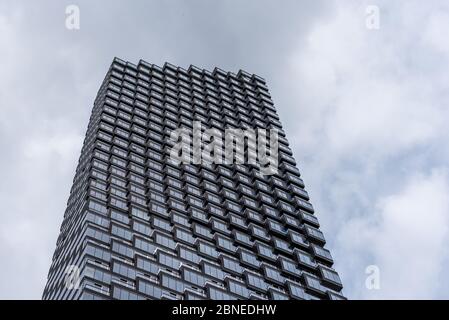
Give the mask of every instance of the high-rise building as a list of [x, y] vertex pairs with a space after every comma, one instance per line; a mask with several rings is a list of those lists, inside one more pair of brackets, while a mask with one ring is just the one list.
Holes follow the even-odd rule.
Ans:
[[[240, 71], [236, 74], [216, 68], [211, 72], [192, 66], [187, 70], [166, 63], [162, 68], [141, 60], [137, 65], [115, 58], [98, 93], [93, 109], [43, 295], [45, 299], [343, 299], [341, 279], [332, 267], [333, 261], [301, 178], [263, 77]], [[201, 123], [201, 132], [212, 127], [221, 132], [231, 128], [249, 131], [262, 128], [278, 134], [269, 138], [278, 144], [270, 153], [277, 156], [274, 171], [267, 174], [259, 163], [237, 162], [237, 154], [242, 148], [235, 139], [231, 141], [231, 152], [236, 155], [236, 163], [199, 162], [177, 163], [171, 153], [175, 145], [194, 145], [195, 134], [193, 129], [197, 123]], [[191, 131], [192, 141], [174, 140], [172, 134], [182, 127]], [[245, 160], [256, 153], [250, 135], [243, 146]], [[199, 151], [194, 146], [189, 155], [194, 157]]]

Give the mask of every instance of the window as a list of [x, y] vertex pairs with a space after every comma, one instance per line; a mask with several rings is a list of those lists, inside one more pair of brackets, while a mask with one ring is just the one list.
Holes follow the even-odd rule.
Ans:
[[155, 242], [161, 245], [170, 249], [174, 250], [176, 246], [176, 242], [167, 236], [163, 235], [159, 233], [155, 233]]
[[173, 213], [172, 218], [173, 223], [188, 227], [190, 226], [190, 224], [187, 217], [183, 215], [179, 214], [174, 214]]
[[231, 191], [226, 189], [224, 189], [223, 192], [225, 197], [226, 197], [232, 200], [238, 201], [239, 197], [237, 193]]
[[218, 247], [226, 251], [231, 251], [229, 252], [233, 253], [238, 249], [232, 244], [234, 243], [230, 240], [226, 238], [219, 236], [218, 235], [216, 239], [217, 245]]
[[219, 216], [224, 216], [224, 213], [222, 209], [221, 208], [214, 205], [208, 205], [209, 211], [213, 214]]
[[130, 184], [130, 187], [131, 191], [137, 193], [141, 195], [145, 195], [145, 191], [144, 189], [137, 186], [133, 184]]
[[89, 201], [89, 209], [96, 211], [100, 213], [105, 214], [107, 213], [107, 209], [106, 206], [94, 201]]
[[181, 202], [173, 200], [169, 200], [169, 205], [173, 208], [183, 212], [186, 210], [185, 207], [185, 205]]
[[228, 229], [226, 224], [214, 218], [212, 218], [212, 229], [217, 230], [215, 231], [220, 231], [227, 234], [231, 232]]
[[254, 225], [251, 225], [250, 229], [251, 229], [254, 236], [265, 240], [269, 240], [271, 238], [269, 237], [268, 237], [266, 232], [265, 229], [262, 228]]
[[161, 215], [167, 216], [168, 215], [165, 206], [155, 203], [151, 203], [150, 206], [150, 210], [155, 213], [157, 213]]
[[207, 200], [216, 204], [220, 204], [221, 203], [221, 199], [217, 195], [209, 193], [206, 193], [206, 198]]
[[86, 247], [85, 251], [86, 253], [87, 254], [104, 261], [109, 262], [111, 258], [111, 256], [110, 252], [95, 246], [88, 244]]
[[143, 167], [136, 165], [132, 163], [130, 165], [130, 170], [131, 170], [137, 173], [144, 175], [145, 173], [145, 169]]
[[138, 290], [143, 293], [151, 297], [158, 299], [160, 299], [162, 295], [164, 292], [161, 288], [153, 284], [148, 283], [143, 281], [139, 281], [138, 284]]
[[209, 229], [199, 224], [195, 224], [193, 230], [193, 231], [196, 235], [201, 236], [209, 240], [210, 240], [213, 238], [212, 234]]
[[184, 282], [174, 278], [166, 275], [167, 274], [162, 274], [162, 279], [161, 281], [163, 286], [171, 289], [180, 293], [183, 293], [185, 288], [185, 286]]
[[161, 192], [165, 191], [164, 190], [163, 185], [156, 182], [150, 181], [149, 184], [150, 189]]
[[177, 188], [182, 188], [182, 186], [181, 182], [173, 178], [168, 178], [167, 180], [167, 184]]
[[147, 173], [150, 178], [151, 179], [159, 181], [163, 181], [163, 176], [155, 171], [153, 170], [148, 170], [148, 172]]
[[121, 167], [125, 168], [127, 164], [127, 162], [118, 158], [114, 156], [112, 158], [112, 163]]
[[333, 269], [322, 267], [324, 266], [320, 266], [320, 271], [324, 279], [338, 284], [341, 285], [341, 281], [337, 273]]
[[308, 241], [306, 240], [304, 236], [298, 233], [294, 232], [290, 230], [289, 233], [290, 233], [290, 237], [292, 241], [293, 242], [300, 245], [304, 247], [308, 247], [309, 245]]
[[145, 181], [144, 178], [141, 177], [135, 174], [130, 174], [129, 177], [130, 180], [139, 184], [144, 184]]
[[170, 232], [172, 228], [170, 224], [165, 220], [159, 219], [161, 218], [153, 217], [152, 222], [153, 222], [152, 224], [154, 228], [157, 228]]
[[205, 284], [206, 278], [203, 276], [186, 268], [184, 271], [183, 277], [185, 281], [192, 283], [198, 286], [203, 287]]
[[131, 207], [131, 215], [145, 220], [148, 220], [149, 218], [147, 211], [134, 207]]
[[264, 265], [264, 270], [266, 278], [272, 281], [277, 283], [282, 284], [284, 283], [285, 279], [278, 270], [271, 267], [265, 266]]
[[111, 219], [121, 222], [125, 224], [129, 224], [129, 217], [125, 214], [119, 212], [115, 210], [111, 210]]
[[299, 277], [301, 275], [300, 271], [296, 268], [296, 264], [293, 262], [288, 260], [282, 259], [281, 260], [281, 266], [284, 271], [288, 273]]
[[258, 206], [256, 202], [256, 201], [253, 200], [246, 197], [243, 197], [243, 201], [244, 205], [250, 207], [254, 208], [258, 208]]
[[189, 244], [194, 244], [195, 240], [195, 238], [188, 232], [181, 229], [177, 228], [175, 232], [175, 236], [177, 240], [180, 240], [185, 242]]
[[310, 288], [323, 293], [325, 292], [325, 290], [321, 285], [319, 279], [309, 275], [305, 275], [304, 277], [306, 285]]
[[211, 286], [209, 287], [208, 288], [208, 294], [211, 300], [236, 300], [237, 298], [221, 290]]
[[165, 253], [159, 251], [158, 258], [158, 262], [162, 265], [164, 265], [169, 267], [173, 269], [179, 269], [181, 265], [181, 261], [172, 256]]
[[204, 188], [205, 188], [211, 191], [216, 193], [217, 191], [218, 193], [218, 187], [214, 184], [210, 182], [206, 181], [203, 182]]
[[186, 174], [185, 176], [185, 180], [190, 183], [195, 184], [193, 185], [197, 185], [199, 184], [199, 180], [195, 177], [189, 174]]
[[109, 227], [109, 219], [103, 217], [96, 214], [94, 214], [90, 212], [88, 212], [88, 213], [85, 220], [100, 226], [107, 228]]
[[296, 250], [296, 255], [299, 263], [303, 265], [308, 267], [315, 268], [316, 266], [316, 264], [311, 255], [300, 250]]
[[245, 211], [248, 218], [254, 221], [261, 222], [263, 221], [263, 219], [261, 215], [251, 210], [248, 209], [246, 210]]
[[260, 264], [260, 261], [258, 261], [256, 256], [251, 252], [244, 250], [241, 249], [240, 251], [240, 255], [241, 261], [252, 266], [256, 268], [259, 268]]
[[288, 194], [287, 193], [276, 188], [275, 189], [275, 193], [278, 197], [288, 201], [290, 198]]
[[106, 201], [107, 199], [106, 195], [102, 192], [98, 191], [94, 189], [91, 189], [89, 193], [90, 195], [91, 196], [100, 200]]
[[218, 256], [218, 254], [215, 248], [203, 242], [200, 242], [199, 245], [199, 252], [205, 255], [209, 256], [213, 258], [217, 258]]
[[84, 270], [83, 272], [85, 276], [90, 277], [98, 281], [108, 284], [110, 284], [111, 280], [111, 276], [110, 273], [102, 271], [103, 270], [97, 269], [88, 265]]
[[100, 172], [93, 169], [92, 170], [92, 176], [98, 179], [104, 180], [104, 182], [107, 178], [107, 176], [105, 174], [101, 173]]
[[293, 283], [289, 281], [288, 284], [288, 288], [290, 293], [294, 298], [299, 299], [306, 299], [306, 296], [304, 292], [304, 289], [298, 284]]
[[257, 243], [256, 247], [259, 254], [264, 257], [270, 260], [274, 261], [278, 258], [277, 257], [273, 252], [271, 247], [261, 243]]
[[149, 225], [139, 222], [135, 220], [133, 222], [133, 230], [137, 231], [138, 232], [146, 235], [150, 235], [150, 234], [152, 230]]
[[252, 292], [253, 291], [248, 290], [248, 289], [245, 284], [240, 283], [235, 281], [229, 281], [228, 288], [229, 286], [229, 291], [245, 298], [249, 298], [249, 297]]
[[222, 184], [227, 187], [230, 188], [235, 188], [234, 183], [230, 180], [222, 177], [221, 180]]
[[113, 166], [112, 165], [110, 170], [112, 174], [125, 178], [123, 177], [126, 177], [126, 172], [123, 170]]
[[307, 210], [311, 212], [315, 211], [314, 210], [312, 205], [308, 202], [298, 197], [295, 197], [296, 202], [302, 209]]
[[195, 208], [191, 207], [193, 208], [190, 208], [192, 217], [193, 218], [197, 220], [205, 222], [208, 221], [207, 216], [202, 210]]
[[222, 256], [222, 267], [227, 271], [233, 273], [241, 274], [243, 271], [243, 267], [240, 266], [239, 261], [226, 256]]
[[257, 182], [255, 183], [258, 189], [259, 189], [266, 192], [270, 192], [271, 190], [271, 188], [267, 185], [259, 181], [255, 181]]
[[246, 229], [246, 227], [247, 227], [244, 219], [240, 218], [240, 217], [233, 214], [229, 214], [231, 224], [233, 224]]
[[187, 192], [191, 193], [192, 194], [197, 196], [201, 196], [201, 192], [199, 188], [194, 187], [190, 185], [187, 185]]
[[271, 298], [274, 300], [289, 300], [289, 297], [286, 295], [274, 290], [270, 290]]
[[145, 240], [139, 238], [135, 238], [135, 241], [134, 246], [139, 249], [151, 254], [153, 254], [157, 247], [152, 243]]
[[181, 176], [181, 175], [180, 171], [169, 166], [167, 168], [167, 173], [175, 177], [180, 178]]
[[113, 251], [127, 257], [132, 259], [134, 257], [134, 253], [133, 249], [128, 246], [116, 241], [113, 241], [112, 250]]
[[333, 262], [333, 260], [329, 250], [323, 248], [313, 244], [312, 247], [313, 251], [317, 257], [321, 258], [330, 262]]
[[241, 214], [242, 210], [241, 206], [236, 203], [226, 200], [225, 204], [228, 209], [234, 211]]
[[253, 273], [246, 273], [246, 276], [248, 284], [251, 287], [265, 291], [268, 289], [268, 285], [267, 284], [262, 277], [257, 276], [252, 274]]
[[197, 197], [188, 196], [188, 201], [190, 205], [197, 206], [201, 208], [202, 206], [203, 208], [203, 203], [201, 199], [195, 198]]
[[293, 213], [294, 211], [293, 207], [290, 205], [282, 201], [279, 201], [279, 205], [281, 209], [289, 213]]
[[144, 300], [145, 298], [137, 294], [126, 289], [120, 287], [114, 286], [113, 289], [113, 296], [115, 299], [124, 300]]
[[268, 225], [271, 230], [277, 232], [277, 233], [286, 234], [287, 231], [285, 227], [281, 224], [277, 222], [270, 219], [268, 219]]
[[246, 194], [249, 195], [254, 196], [254, 193], [252, 189], [246, 186], [242, 185], [240, 185], [241, 191]]
[[121, 275], [134, 280], [136, 276], [136, 270], [126, 265], [116, 262], [114, 262], [113, 267], [113, 272], [117, 273]]
[[304, 221], [304, 222], [312, 224], [318, 227], [319, 225], [318, 219], [313, 215], [305, 212], [301, 212], [301, 216]]
[[165, 199], [164, 195], [156, 192], [150, 192], [150, 199], [161, 202], [162, 203], [166, 202], [165, 201]]
[[234, 231], [233, 234], [236, 242], [242, 243], [248, 245], [248, 246], [252, 246], [253, 242], [251, 240], [250, 236], [244, 233], [238, 231]]
[[216, 181], [217, 178], [216, 178], [215, 174], [212, 173], [205, 170], [203, 170], [202, 173], [203, 177], [208, 179], [212, 181]]
[[109, 201], [111, 206], [114, 206], [118, 208], [122, 209], [126, 211], [128, 210], [127, 202], [121, 200], [117, 198], [111, 197], [110, 197]]
[[324, 243], [325, 241], [325, 239], [323, 233], [319, 230], [310, 226], [306, 225], [305, 226], [305, 227], [307, 235]]
[[205, 263], [203, 265], [203, 270], [205, 273], [206, 274], [217, 279], [222, 280], [223, 280], [227, 273], [223, 272], [220, 268], [211, 264]]
[[111, 232], [112, 234], [125, 239], [129, 241], [132, 239], [132, 232], [129, 230], [114, 224], [112, 224]]
[[289, 245], [286, 241], [279, 239], [274, 239], [274, 244], [276, 248], [277, 249], [286, 252], [291, 253], [292, 251], [289, 246]]
[[198, 264], [199, 263], [200, 257], [194, 252], [183, 247], [180, 247], [179, 252], [179, 256], [184, 259], [192, 262], [196, 264]]
[[155, 161], [151, 160], [149, 160], [148, 163], [148, 167], [152, 169], [159, 170], [157, 171], [162, 171], [162, 165], [159, 163]]
[[115, 195], [116, 196], [121, 198], [126, 199], [126, 191], [121, 190], [114, 187], [111, 187], [110, 190], [111, 194]]

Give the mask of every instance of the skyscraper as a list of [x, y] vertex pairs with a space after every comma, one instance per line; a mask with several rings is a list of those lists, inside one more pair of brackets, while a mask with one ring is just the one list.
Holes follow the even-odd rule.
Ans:
[[[192, 66], [187, 70], [166, 63], [162, 68], [141, 60], [137, 65], [115, 58], [98, 93], [93, 109], [43, 295], [45, 299], [343, 299], [341, 280], [332, 266], [333, 261], [313, 209], [264, 80], [241, 70], [236, 74], [216, 68], [211, 72]], [[205, 148], [195, 148], [195, 124], [201, 124], [201, 134], [212, 128], [225, 133], [229, 129], [238, 129], [247, 133], [263, 128], [277, 134], [269, 137], [270, 144], [276, 139], [276, 148], [266, 153], [276, 157], [272, 172], [264, 172], [264, 165], [251, 134], [245, 136], [246, 143], [239, 146], [237, 140], [226, 141], [221, 150], [231, 145], [231, 155], [235, 155], [236, 163], [207, 161], [176, 162], [171, 152], [177, 146], [194, 146], [187, 152], [191, 159]], [[190, 141], [174, 138], [173, 133], [184, 129]], [[243, 152], [244, 158], [238, 161], [238, 151]], [[251, 155], [258, 159], [257, 163], [249, 161]], [[258, 132], [256, 141], [262, 141]]]

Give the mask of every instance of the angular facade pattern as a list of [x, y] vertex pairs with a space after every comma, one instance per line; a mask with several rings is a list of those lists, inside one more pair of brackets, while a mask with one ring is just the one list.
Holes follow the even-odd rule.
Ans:
[[[162, 68], [141, 60], [137, 65], [115, 58], [96, 98], [49, 273], [43, 299], [343, 299], [340, 277], [332, 267], [333, 261], [316, 217], [263, 78], [240, 71], [236, 74], [216, 68], [212, 73], [192, 66], [187, 70], [167, 63]], [[191, 128], [194, 121], [201, 121], [203, 127], [228, 128], [270, 128], [279, 130], [279, 169], [276, 175], [262, 175], [256, 166], [245, 164], [173, 165], [168, 161], [171, 131], [181, 127]]]

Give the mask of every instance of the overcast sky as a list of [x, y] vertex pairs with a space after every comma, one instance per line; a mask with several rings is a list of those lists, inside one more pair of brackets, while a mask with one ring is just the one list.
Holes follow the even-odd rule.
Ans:
[[[19, 298], [40, 299], [43, 290], [95, 95], [114, 56], [135, 62], [141, 59], [161, 65], [166, 61], [187, 68], [190, 64], [209, 69], [217, 66], [234, 73], [240, 69], [263, 76], [266, 80], [334, 258], [345, 287], [343, 292], [350, 298], [449, 298], [448, 253], [449, 219], [449, 37], [449, 2], [412, 0], [402, 1], [281, 1], [189, 1], [15, 1], [0, 0], [0, 259], [0, 298]], [[65, 9], [68, 4], [77, 4], [80, 10], [80, 30], [67, 30]], [[366, 267], [376, 265], [380, 272], [380, 289], [370, 290], [366, 286]], [[379, 29], [375, 28], [375, 12], [366, 10], [370, 4], [379, 7]]]

